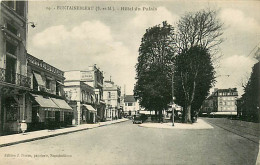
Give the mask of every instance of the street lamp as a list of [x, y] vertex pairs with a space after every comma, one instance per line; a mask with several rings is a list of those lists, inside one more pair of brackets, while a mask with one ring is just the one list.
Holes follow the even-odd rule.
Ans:
[[174, 102], [176, 98], [174, 96], [174, 72], [175, 66], [173, 65], [172, 79], [172, 126], [174, 126]]
[[174, 126], [174, 115], [175, 117], [174, 112], [175, 104], [174, 103], [175, 97], [171, 98], [173, 99], [172, 106], [172, 126]]

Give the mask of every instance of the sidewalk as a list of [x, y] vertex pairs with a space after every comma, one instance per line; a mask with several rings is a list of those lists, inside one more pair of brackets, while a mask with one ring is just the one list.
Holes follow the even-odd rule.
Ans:
[[130, 119], [122, 119], [114, 120], [112, 121], [102, 122], [94, 124], [85, 124], [79, 125], [75, 127], [65, 128], [61, 129], [57, 129], [53, 131], [46, 130], [42, 130], [31, 132], [29, 132], [23, 135], [22, 133], [20, 134], [16, 134], [4, 136], [0, 136], [0, 147], [2, 147], [16, 144], [26, 142], [42, 139], [70, 133], [75, 132], [81, 131], [94, 128], [100, 127], [112, 124], [123, 122], [128, 120]]
[[172, 123], [145, 123], [138, 125], [141, 127], [159, 128], [174, 129], [213, 129], [213, 127], [201, 119], [198, 119], [196, 123], [191, 124], [179, 123], [174, 123], [174, 126], [172, 126]]

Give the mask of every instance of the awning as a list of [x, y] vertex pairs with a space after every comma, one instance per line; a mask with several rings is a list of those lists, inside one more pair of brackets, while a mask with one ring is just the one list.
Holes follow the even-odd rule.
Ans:
[[61, 81], [56, 81], [59, 85], [63, 86], [65, 85], [60, 82]]
[[33, 73], [35, 77], [38, 84], [38, 85], [45, 86], [45, 85], [40, 74], [33, 72], [35, 73]]
[[84, 106], [90, 111], [96, 112], [98, 111], [91, 106], [92, 105], [83, 104], [83, 106]]
[[232, 115], [236, 116], [237, 115], [237, 111], [227, 111], [225, 112], [211, 112], [210, 115]]
[[53, 98], [50, 99], [61, 109], [69, 110], [73, 110], [64, 100]]
[[32, 94], [31, 94], [34, 98], [35, 100], [41, 107], [46, 108], [52, 108], [59, 109], [59, 108], [50, 98], [46, 98], [40, 95]]

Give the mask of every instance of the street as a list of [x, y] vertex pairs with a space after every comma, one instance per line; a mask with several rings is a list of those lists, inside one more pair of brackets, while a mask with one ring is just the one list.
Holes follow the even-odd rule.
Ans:
[[188, 130], [182, 129], [178, 130], [170, 129], [148, 128], [140, 127], [136, 124], [132, 124], [131, 120], [123, 123], [110, 125], [83, 131], [25, 143], [15, 145], [6, 147], [0, 148], [0, 164], [18, 164], [22, 165], [35, 164], [39, 165], [54, 164], [91, 164], [122, 165], [126, 164], [133, 165], [144, 165], [184, 164], [196, 164], [200, 165], [207, 164], [232, 164], [251, 165], [255, 164], [256, 159], [258, 152], [258, 144], [245, 138], [216, 126], [212, 125], [215, 129]]

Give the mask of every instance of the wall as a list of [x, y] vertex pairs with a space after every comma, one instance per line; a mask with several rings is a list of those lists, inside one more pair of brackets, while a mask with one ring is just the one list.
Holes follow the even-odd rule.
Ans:
[[78, 80], [78, 82], [81, 78], [81, 76], [80, 71], [67, 71], [69, 72], [64, 72], [65, 81]]

